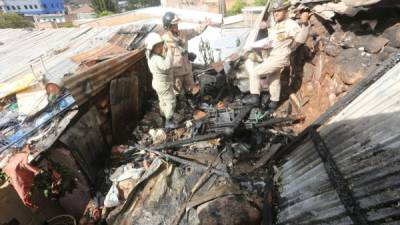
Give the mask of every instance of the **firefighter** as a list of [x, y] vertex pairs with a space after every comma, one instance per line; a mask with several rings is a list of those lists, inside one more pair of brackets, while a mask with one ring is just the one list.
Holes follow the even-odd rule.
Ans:
[[261, 79], [266, 77], [269, 88], [270, 96], [270, 102], [268, 106], [270, 110], [274, 110], [277, 108], [280, 97], [281, 86], [280, 81], [280, 75], [283, 69], [287, 66], [289, 66], [291, 53], [298, 45], [303, 44], [306, 40], [308, 35], [309, 29], [308, 23], [309, 15], [307, 11], [302, 12], [300, 19], [300, 23], [288, 18], [288, 9], [290, 5], [289, 0], [275, 0], [272, 6], [273, 16], [273, 20], [268, 31], [270, 41], [268, 46], [264, 46], [268, 53], [261, 63], [249, 71], [249, 83], [250, 95], [246, 96], [242, 101], [243, 104], [252, 105], [259, 104], [260, 100], [261, 84]]
[[165, 34], [163, 35], [163, 39], [169, 47], [174, 47], [176, 50], [174, 56], [173, 71], [175, 90], [179, 93], [184, 92], [191, 93], [194, 85], [194, 81], [192, 71], [192, 66], [190, 61], [194, 61], [197, 55], [188, 52], [188, 40], [200, 34], [206, 29], [210, 22], [210, 20], [207, 20], [200, 25], [197, 29], [185, 30], [178, 30], [178, 24], [180, 20], [175, 13], [171, 12], [166, 12], [162, 18], [163, 26], [165, 30]]
[[150, 33], [146, 38], [145, 42], [146, 52], [146, 56], [148, 63], [149, 69], [153, 76], [152, 85], [158, 96], [161, 113], [165, 116], [165, 128], [173, 129], [178, 126], [172, 120], [176, 105], [176, 99], [173, 88], [173, 81], [172, 70], [174, 57], [174, 53], [175, 49], [173, 47], [167, 48], [166, 47], [162, 38], [159, 34], [155, 33]]

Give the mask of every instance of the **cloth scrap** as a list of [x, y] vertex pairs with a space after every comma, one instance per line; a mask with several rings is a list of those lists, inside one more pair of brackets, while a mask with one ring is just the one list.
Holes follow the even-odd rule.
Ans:
[[39, 168], [29, 165], [28, 160], [28, 156], [29, 154], [27, 150], [29, 147], [28, 145], [24, 150], [14, 155], [10, 158], [9, 163], [5, 166], [4, 171], [10, 179], [10, 181], [19, 196], [23, 202], [26, 206], [32, 208], [37, 208], [31, 201], [29, 193], [34, 182], [35, 176], [40, 172]]

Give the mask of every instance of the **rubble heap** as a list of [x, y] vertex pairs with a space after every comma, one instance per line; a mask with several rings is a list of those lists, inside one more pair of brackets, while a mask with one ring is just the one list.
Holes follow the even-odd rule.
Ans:
[[[152, 103], [149, 110], [136, 128], [130, 141], [125, 145], [113, 148], [108, 186], [112, 186], [107, 195], [103, 211], [101, 218], [112, 224], [272, 224], [276, 207], [272, 201], [274, 186], [280, 184], [279, 162], [270, 162], [276, 152], [292, 140], [297, 132], [302, 130], [342, 97], [359, 81], [376, 68], [394, 52], [398, 51], [398, 15], [395, 9], [383, 17], [381, 8], [368, 4], [368, 8], [358, 8], [362, 5], [345, 6], [349, 9], [341, 13], [336, 7], [343, 7], [343, 3], [322, 4], [318, 1], [297, 2], [297, 8], [308, 7], [315, 13], [311, 18], [311, 34], [308, 42], [293, 54], [291, 67], [283, 74], [282, 80], [285, 85], [281, 107], [276, 114], [271, 114], [264, 107], [268, 102], [268, 95], [264, 95], [260, 108], [245, 107], [239, 102], [245, 93], [241, 93], [232, 80], [232, 73], [240, 73], [241, 58], [234, 55], [229, 59], [230, 65], [219, 62], [204, 70], [194, 72], [200, 86], [199, 97], [195, 100], [179, 96], [177, 114], [174, 119], [183, 126], [173, 130], [161, 129], [163, 122], [156, 102]], [[114, 204], [106, 204], [114, 195]]]
[[104, 209], [101, 217], [90, 219], [106, 219], [107, 224], [259, 224], [262, 219], [265, 189], [271, 188], [272, 182], [270, 178], [272, 172], [263, 167], [268, 158], [284, 144], [289, 142], [293, 133], [284, 126], [301, 120], [290, 118], [277, 119], [259, 109], [243, 106], [239, 101], [242, 94], [228, 93], [216, 104], [212, 104], [217, 96], [203, 93], [200, 95], [199, 107], [193, 108], [184, 96], [180, 96], [177, 112], [173, 119], [181, 121], [182, 127], [171, 130], [162, 129], [163, 120], [159, 112], [157, 101], [152, 101], [151, 107], [134, 131], [131, 139], [127, 145], [115, 146], [111, 152], [111, 165], [107, 183], [111, 187], [105, 197], [104, 206], [97, 206]]

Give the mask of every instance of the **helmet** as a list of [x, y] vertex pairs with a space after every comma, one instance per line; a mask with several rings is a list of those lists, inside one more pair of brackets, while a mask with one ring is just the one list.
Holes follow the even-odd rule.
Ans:
[[272, 10], [275, 11], [281, 10], [288, 9], [290, 5], [289, 0], [274, 0], [274, 2], [272, 4]]
[[165, 29], [167, 29], [171, 26], [169, 25], [175, 24], [179, 24], [177, 23], [181, 20], [176, 16], [176, 14], [172, 12], [166, 12], [163, 17], [162, 19], [163, 21], [163, 25]]
[[146, 49], [151, 51], [152, 49], [153, 51], [154, 46], [158, 44], [158, 43], [162, 43], [163, 41], [163, 40], [159, 34], [153, 32], [148, 34], [145, 40], [145, 47]]

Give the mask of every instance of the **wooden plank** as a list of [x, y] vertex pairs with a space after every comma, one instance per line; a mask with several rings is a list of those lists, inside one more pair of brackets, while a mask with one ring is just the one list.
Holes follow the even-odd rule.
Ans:
[[113, 143], [122, 143], [127, 140], [129, 133], [132, 131], [135, 120], [138, 120], [139, 101], [138, 80], [136, 76], [131, 76], [112, 80], [110, 86], [110, 100], [112, 123]]
[[146, 91], [140, 88], [144, 86], [140, 84], [145, 83], [145, 79], [139, 79], [136, 72], [134, 70], [131, 74], [131, 78], [133, 83], [133, 85], [131, 88], [133, 92], [132, 95], [133, 104], [132, 106], [134, 109], [134, 121], [137, 122], [139, 121], [142, 114], [144, 113], [142, 105], [143, 105], [144, 101], [144, 99], [147, 99], [145, 95]]

